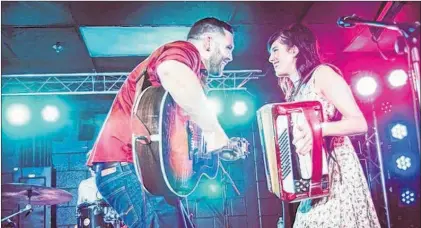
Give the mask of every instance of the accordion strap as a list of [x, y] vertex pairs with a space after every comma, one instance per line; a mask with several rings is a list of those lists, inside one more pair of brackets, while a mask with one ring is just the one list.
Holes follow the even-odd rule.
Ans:
[[321, 126], [321, 122], [319, 118], [313, 108], [309, 107], [304, 107], [303, 111], [304, 115], [308, 122], [312, 131], [313, 138], [312, 159], [312, 175], [310, 183], [310, 188], [309, 190], [310, 196], [320, 194], [322, 193], [321, 176], [322, 178], [322, 170], [323, 162], [322, 164], [323, 155], [322, 157], [323, 149], [323, 144]]

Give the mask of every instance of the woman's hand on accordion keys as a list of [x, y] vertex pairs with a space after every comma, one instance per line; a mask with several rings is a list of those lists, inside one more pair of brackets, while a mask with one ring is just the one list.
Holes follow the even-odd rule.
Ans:
[[304, 124], [298, 124], [294, 125], [293, 130], [293, 142], [292, 142], [296, 149], [295, 151], [299, 154], [304, 156], [308, 154], [311, 150], [313, 145], [313, 139], [312, 132], [309, 125], [307, 121], [306, 120]]

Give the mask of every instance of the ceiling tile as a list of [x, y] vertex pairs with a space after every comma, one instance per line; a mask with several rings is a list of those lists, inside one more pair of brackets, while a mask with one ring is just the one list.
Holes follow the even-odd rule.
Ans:
[[[37, 72], [43, 71], [46, 72], [74, 72], [75, 69], [85, 69], [84, 71], [90, 72], [94, 67], [84, 44], [77, 33], [74, 28], [8, 28], [6, 29], [2, 29], [2, 35], [7, 37], [6, 43], [14, 54], [14, 57], [2, 55], [2, 59], [4, 58], [11, 62], [13, 66], [18, 66], [21, 68], [14, 71], [28, 71], [22, 68], [28, 68], [32, 69], [37, 67], [41, 68]], [[60, 42], [63, 48], [62, 52], [58, 53], [52, 47], [56, 42]], [[9, 69], [11, 66], [6, 65], [4, 69]]]
[[151, 25], [159, 26], [166, 25], [181, 25], [190, 26], [199, 19], [206, 17], [215, 17], [222, 20], [228, 20], [234, 8], [233, 3], [225, 2], [162, 2], [157, 2], [71, 2], [71, 9], [74, 16], [80, 25], [94, 26], [95, 25], [101, 26], [116, 25], [130, 26]]
[[42, 2], [21, 1], [17, 2], [2, 2], [2, 12], [1, 17], [2, 21], [2, 25], [11, 26], [41, 26], [64, 25], [73, 25], [74, 23], [71, 13], [69, 12], [68, 3], [64, 2]]
[[174, 26], [138, 27], [104, 26], [88, 26], [86, 27], [81, 27], [80, 30], [91, 57], [105, 57], [128, 56], [146, 56], [150, 54], [159, 47], [167, 43], [180, 40], [186, 40], [190, 27], [184, 26]]

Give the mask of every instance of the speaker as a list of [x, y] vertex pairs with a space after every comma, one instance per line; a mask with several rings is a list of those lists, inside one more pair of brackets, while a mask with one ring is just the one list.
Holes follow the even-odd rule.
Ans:
[[93, 140], [93, 139], [95, 132], [95, 126], [94, 124], [86, 123], [83, 123], [79, 124], [79, 129], [78, 140], [81, 141], [89, 141]]

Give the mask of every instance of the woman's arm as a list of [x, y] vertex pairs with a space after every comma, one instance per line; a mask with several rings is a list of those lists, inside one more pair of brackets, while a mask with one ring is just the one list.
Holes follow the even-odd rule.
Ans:
[[316, 89], [335, 106], [342, 115], [342, 119], [334, 122], [327, 122], [323, 123], [322, 128], [323, 136], [343, 136], [359, 134], [367, 132], [367, 122], [356, 102], [350, 88], [344, 79], [331, 68], [327, 66], [320, 66], [314, 73]]

